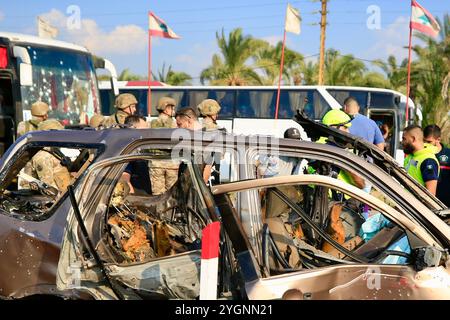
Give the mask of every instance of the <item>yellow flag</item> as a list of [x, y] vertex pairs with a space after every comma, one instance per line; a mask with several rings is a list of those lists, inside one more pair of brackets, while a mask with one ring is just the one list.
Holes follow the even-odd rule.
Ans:
[[287, 32], [291, 32], [296, 34], [300, 34], [300, 20], [301, 22], [300, 14], [298, 9], [294, 8], [289, 4], [288, 4], [286, 12], [285, 25], [285, 31]]

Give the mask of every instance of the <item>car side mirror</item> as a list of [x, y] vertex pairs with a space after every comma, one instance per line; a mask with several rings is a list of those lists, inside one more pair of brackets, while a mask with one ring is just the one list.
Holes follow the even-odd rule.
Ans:
[[414, 249], [412, 253], [413, 257], [414, 268], [416, 271], [420, 271], [426, 268], [431, 267], [438, 267], [443, 257], [443, 253], [435, 247], [428, 246], [430, 247], [423, 247]]

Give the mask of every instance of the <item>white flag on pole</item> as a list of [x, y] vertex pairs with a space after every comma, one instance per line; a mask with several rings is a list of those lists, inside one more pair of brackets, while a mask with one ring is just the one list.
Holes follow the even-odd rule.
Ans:
[[39, 37], [48, 38], [56, 38], [57, 34], [58, 34], [58, 30], [57, 28], [52, 26], [46, 21], [39, 17], [37, 17], [38, 31], [38, 35]]
[[285, 31], [287, 32], [291, 32], [296, 34], [300, 34], [300, 20], [301, 22], [300, 14], [298, 9], [294, 8], [289, 4], [288, 4], [286, 12], [285, 25]]

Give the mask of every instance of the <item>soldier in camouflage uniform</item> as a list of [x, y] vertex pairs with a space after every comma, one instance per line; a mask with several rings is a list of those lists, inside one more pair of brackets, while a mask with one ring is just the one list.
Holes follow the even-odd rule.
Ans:
[[89, 126], [94, 127], [92, 128], [100, 129], [100, 127], [103, 127], [103, 124], [105, 120], [105, 118], [104, 116], [99, 114], [96, 114], [92, 116], [89, 121]]
[[[217, 121], [218, 115], [221, 109], [221, 107], [217, 101], [213, 99], [204, 99], [197, 107], [200, 114], [203, 118], [202, 126], [204, 131], [220, 130], [225, 131], [225, 129], [219, 127], [216, 121]], [[211, 154], [213, 161], [211, 165], [211, 174], [209, 180], [206, 184], [212, 185], [216, 185], [220, 184], [220, 161], [222, 157], [222, 154], [215, 152]]]
[[39, 123], [40, 123], [48, 118], [49, 106], [45, 103], [41, 101], [38, 101], [32, 104], [31, 109], [32, 119], [27, 121], [23, 121], [18, 124], [17, 131], [17, 137], [19, 137], [30, 131], [36, 131], [38, 128]]
[[117, 109], [116, 113], [110, 116], [105, 118], [103, 122], [103, 126], [107, 128], [119, 124], [124, 124], [126, 117], [135, 113], [138, 102], [134, 95], [128, 93], [124, 93], [119, 95], [116, 99], [115, 104], [116, 109]]
[[[152, 189], [152, 193], [155, 195], [163, 194], [175, 184], [178, 178], [178, 172], [179, 164], [168, 160], [152, 160], [150, 166], [150, 172]], [[159, 114], [158, 118], [151, 121], [150, 126], [152, 128], [176, 128], [176, 123], [173, 117], [176, 104], [176, 101], [170, 97], [163, 97], [159, 99], [157, 107]]]
[[[61, 164], [61, 159], [57, 158], [52, 152], [51, 148], [44, 148], [35, 154], [31, 160], [27, 164], [24, 169], [24, 172], [37, 179], [57, 189], [62, 193], [64, 193], [71, 182], [71, 177], [68, 168]], [[37, 130], [53, 130], [51, 129], [61, 130], [65, 128], [56, 120], [50, 119], [40, 123]], [[26, 187], [23, 184], [22, 187]]]
[[203, 120], [202, 125], [204, 130], [216, 130], [219, 128], [216, 121], [217, 121], [218, 115], [221, 109], [221, 108], [217, 101], [212, 99], [206, 99], [201, 102], [197, 107], [200, 114], [203, 118]]
[[159, 114], [158, 118], [151, 121], [150, 128], [176, 128], [176, 124], [174, 118], [174, 114], [176, 102], [173, 98], [169, 97], [163, 97], [159, 99], [157, 107], [156, 107]]

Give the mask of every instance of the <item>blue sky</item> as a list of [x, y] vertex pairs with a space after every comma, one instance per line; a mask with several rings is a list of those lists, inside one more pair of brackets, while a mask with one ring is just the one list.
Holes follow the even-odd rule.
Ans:
[[[132, 72], [143, 75], [147, 74], [147, 29], [148, 25], [147, 12], [150, 10], [163, 19], [182, 38], [178, 40], [152, 38], [152, 67], [154, 71], [161, 68], [163, 64], [171, 65], [174, 70], [188, 72], [198, 82], [199, 72], [210, 64], [212, 55], [218, 51], [214, 34], [223, 28], [226, 33], [237, 27], [243, 28], [244, 33], [267, 40], [273, 43], [282, 39], [285, 12], [288, 1], [262, 0], [194, 1], [168, 0], [158, 1], [124, 0], [92, 1], [28, 1], [22, 0], [8, 1], [0, 0], [0, 30], [4, 31], [37, 34], [36, 16], [41, 16], [59, 29], [58, 39], [72, 42], [86, 46], [94, 53], [110, 59], [116, 66], [119, 72], [125, 68], [130, 68]], [[326, 38], [326, 47], [336, 49], [345, 54], [352, 54], [356, 57], [367, 60], [384, 59], [390, 54], [394, 54], [399, 59], [407, 57], [408, 31], [410, 8], [410, 0], [331, 0], [328, 4], [328, 22]], [[309, 0], [289, 1], [293, 7], [299, 8], [302, 19], [301, 35], [287, 34], [287, 46], [300, 52], [307, 57], [319, 54], [320, 27], [316, 24], [320, 21], [320, 3]], [[442, 18], [444, 14], [449, 12], [450, 0], [422, 0], [418, 2], [436, 17]], [[373, 10], [379, 10], [380, 23], [367, 25], [368, 20], [373, 22]], [[73, 24], [74, 13], [73, 6], [80, 11], [80, 25]]]

